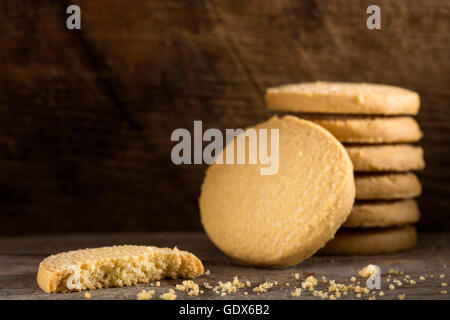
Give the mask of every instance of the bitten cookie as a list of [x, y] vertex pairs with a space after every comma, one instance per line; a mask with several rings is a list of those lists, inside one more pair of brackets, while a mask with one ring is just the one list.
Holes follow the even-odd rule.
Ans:
[[325, 116], [300, 116], [303, 118], [314, 122], [322, 126], [332, 133], [338, 140], [344, 143], [366, 143], [371, 144], [416, 142], [421, 139], [423, 135], [418, 124], [414, 118], [410, 117], [372, 117], [368, 116], [364, 117], [350, 116]]
[[320, 254], [329, 255], [355, 255], [359, 254], [364, 255], [393, 253], [408, 250], [414, 248], [417, 244], [418, 238], [416, 228], [413, 226], [403, 226], [405, 227], [393, 228], [381, 228], [358, 230], [360, 229], [350, 229], [340, 230], [337, 234], [334, 239], [329, 242], [320, 252]]
[[353, 228], [358, 227], [362, 228], [381, 227], [391, 227], [415, 223], [419, 221], [420, 213], [416, 200], [396, 200], [398, 201], [381, 202], [383, 201], [365, 202], [356, 202], [353, 207], [352, 211], [347, 220], [343, 225], [343, 227], [351, 227]]
[[355, 172], [387, 172], [389, 171], [398, 172], [414, 170], [422, 170], [425, 166], [423, 155], [423, 150], [420, 146], [406, 145], [354, 146], [347, 145], [346, 149], [352, 161]]
[[194, 255], [186, 251], [181, 251], [176, 248], [172, 249], [143, 246], [122, 245], [118, 246], [79, 250], [60, 253], [48, 257], [40, 263], [37, 275], [37, 281], [40, 288], [48, 293], [78, 291], [88, 289], [129, 286], [135, 284], [158, 280], [168, 277], [173, 279], [180, 278], [194, 278], [202, 275], [204, 269], [200, 260]]
[[387, 174], [359, 174], [355, 175], [356, 195], [356, 199], [361, 200], [380, 200], [403, 199], [416, 197], [420, 195], [422, 190], [422, 187], [420, 182], [416, 175], [412, 173], [394, 173], [390, 174], [386, 173]]
[[265, 97], [268, 109], [279, 111], [341, 114], [372, 114], [393, 115], [406, 114], [413, 115], [417, 114], [420, 106], [420, 99], [417, 93], [409, 90], [397, 87], [377, 84], [355, 83], [321, 82], [315, 82], [313, 83], [304, 83], [284, 85], [267, 89]]
[[[207, 234], [215, 245], [232, 258], [249, 264], [263, 266], [288, 266], [296, 264], [312, 255], [328, 241], [347, 218], [352, 208], [355, 193], [352, 164], [343, 146], [325, 129], [313, 123], [289, 115], [282, 118], [275, 117], [254, 127], [258, 131], [262, 129], [279, 129], [279, 171], [273, 175], [260, 175], [260, 168], [265, 165], [257, 164], [213, 164], [207, 170], [203, 184], [199, 201], [202, 223]], [[229, 153], [235, 142], [227, 145], [224, 152]]]

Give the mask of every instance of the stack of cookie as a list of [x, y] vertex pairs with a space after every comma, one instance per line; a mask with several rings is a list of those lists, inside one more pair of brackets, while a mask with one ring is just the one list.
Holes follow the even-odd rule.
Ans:
[[422, 133], [417, 122], [412, 116], [419, 112], [420, 100], [417, 93], [401, 88], [375, 84], [333, 83], [316, 82], [312, 83], [293, 84], [270, 88], [266, 92], [267, 108], [276, 111], [301, 113], [296, 116], [315, 122], [325, 128], [344, 144], [353, 163], [355, 175], [356, 199], [350, 216], [336, 235], [321, 252], [328, 254], [371, 254], [395, 252], [415, 247], [417, 240], [417, 232], [413, 224], [419, 220], [420, 214], [415, 197], [419, 196], [422, 188], [419, 179], [412, 171], [421, 170], [425, 167], [422, 148], [413, 144], [421, 139]]

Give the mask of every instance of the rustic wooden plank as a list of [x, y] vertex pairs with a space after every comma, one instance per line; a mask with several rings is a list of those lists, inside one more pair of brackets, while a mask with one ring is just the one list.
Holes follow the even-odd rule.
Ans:
[[423, 229], [449, 229], [450, 190], [449, 115], [448, 110], [450, 75], [449, 42], [450, 2], [441, 0], [399, 0], [382, 2], [382, 31], [370, 31], [365, 28], [365, 8], [374, 1], [335, 0], [199, 1], [164, 1], [110, 0], [107, 5], [100, 1], [79, 0], [74, 2], [82, 7], [82, 30], [72, 32], [65, 28], [67, 2], [44, 0], [36, 2], [5, 0], [0, 3], [0, 61], [0, 198], [1, 212], [0, 234], [9, 234], [116, 231], [201, 230], [197, 202], [205, 166], [174, 166], [170, 161], [170, 133], [177, 127], [192, 128], [193, 120], [203, 119], [205, 127], [230, 128], [247, 126], [263, 120], [272, 114], [265, 109], [263, 95], [266, 87], [283, 83], [316, 80], [364, 81], [392, 84], [416, 90], [421, 94], [423, 106], [418, 118], [425, 134], [423, 141], [427, 167], [420, 175], [425, 189], [420, 201], [423, 217], [419, 225]]
[[[310, 274], [320, 279], [322, 275], [337, 282], [349, 284], [351, 276], [356, 276], [361, 285], [365, 286], [365, 280], [358, 277], [358, 270], [370, 263], [380, 266], [382, 274], [382, 288], [385, 295], [381, 298], [377, 293], [377, 299], [398, 299], [398, 294], [406, 294], [406, 299], [450, 299], [450, 294], [441, 294], [441, 282], [450, 282], [450, 233], [421, 234], [419, 247], [411, 251], [397, 254], [374, 256], [364, 256], [334, 257], [315, 256], [294, 267], [283, 269], [268, 269], [246, 266], [231, 260], [217, 250], [203, 233], [144, 233], [140, 234], [104, 234], [18, 237], [0, 238], [0, 299], [84, 299], [84, 292], [64, 294], [46, 294], [38, 288], [35, 280], [37, 268], [41, 260], [50, 254], [66, 250], [117, 244], [142, 244], [172, 247], [176, 244], [179, 248], [192, 251], [203, 261], [205, 268], [211, 271], [211, 275], [204, 275], [194, 281], [199, 284], [207, 282], [214, 286], [219, 281], [231, 281], [236, 274], [242, 280], [249, 280], [252, 284], [251, 288], [240, 289], [237, 293], [221, 296], [203, 287], [204, 293], [196, 297], [177, 291], [178, 299], [320, 299], [305, 290], [299, 298], [291, 297], [291, 292]], [[135, 299], [138, 292], [151, 289], [156, 290], [156, 297], [179, 284], [182, 280], [163, 280], [160, 287], [143, 284], [131, 287], [91, 290], [92, 299]], [[389, 290], [388, 273], [391, 268], [402, 271], [403, 275], [392, 277], [402, 281], [403, 285], [394, 290]], [[259, 295], [251, 289], [265, 281], [280, 283], [267, 292]], [[404, 280], [405, 274], [417, 281], [416, 285], [406, 284]], [[318, 290], [327, 290], [327, 286], [319, 282]], [[341, 297], [347, 299], [355, 299], [355, 293]], [[300, 273], [300, 280], [295, 280], [294, 273]], [[426, 280], [419, 281], [420, 274], [426, 276]], [[373, 294], [364, 294], [361, 299], [366, 299]], [[444, 279], [439, 279], [441, 274], [447, 275]]]

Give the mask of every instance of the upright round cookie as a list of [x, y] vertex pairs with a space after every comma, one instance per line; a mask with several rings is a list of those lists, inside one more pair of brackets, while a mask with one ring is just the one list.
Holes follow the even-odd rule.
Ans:
[[379, 117], [368, 116], [364, 117], [352, 116], [332, 116], [325, 115], [321, 116], [301, 117], [312, 121], [322, 126], [332, 133], [340, 142], [347, 143], [365, 143], [370, 144], [393, 143], [416, 142], [420, 140], [423, 134], [417, 122], [414, 118], [405, 116]]
[[420, 147], [406, 144], [404, 145], [377, 145], [351, 146], [347, 145], [346, 149], [352, 161], [355, 172], [401, 172], [413, 170], [422, 170], [425, 166], [423, 155], [423, 149]]
[[416, 227], [408, 225], [397, 228], [385, 228], [363, 229], [345, 229], [341, 230], [336, 234], [335, 238], [328, 243], [320, 252], [320, 254], [329, 255], [358, 255], [385, 254], [408, 250], [413, 248], [417, 245], [418, 237]]
[[284, 85], [267, 89], [265, 97], [268, 109], [279, 111], [318, 113], [343, 114], [371, 114], [394, 115], [404, 114], [413, 115], [417, 114], [420, 106], [420, 99], [417, 93], [409, 90], [397, 87], [377, 84], [355, 83], [323, 82], [316, 82], [312, 83], [304, 83]]
[[[263, 266], [288, 266], [296, 264], [309, 257], [326, 244], [349, 215], [353, 204], [355, 193], [352, 164], [344, 147], [327, 131], [314, 123], [289, 116], [281, 118], [274, 117], [252, 128], [256, 130], [267, 129], [268, 136], [278, 129], [279, 162], [278, 171], [273, 175], [261, 175], [260, 168], [267, 166], [260, 164], [213, 164], [208, 168], [202, 187], [199, 203], [202, 223], [208, 236], [223, 252], [235, 259], [249, 264]], [[223, 160], [235, 145], [236, 139], [224, 148]], [[276, 145], [270, 144], [271, 153], [276, 151]]]

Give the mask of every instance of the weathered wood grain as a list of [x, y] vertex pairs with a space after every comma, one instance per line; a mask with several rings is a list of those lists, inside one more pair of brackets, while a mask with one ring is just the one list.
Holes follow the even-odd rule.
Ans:
[[[266, 269], [250, 267], [234, 262], [219, 252], [202, 233], [143, 233], [141, 234], [122, 234], [46, 236], [0, 238], [0, 299], [84, 299], [84, 292], [64, 294], [47, 294], [40, 290], [36, 283], [36, 273], [40, 261], [50, 254], [67, 250], [117, 244], [141, 244], [163, 246], [176, 246], [193, 252], [203, 261], [205, 268], [211, 271], [211, 275], [205, 275], [193, 281], [201, 285], [204, 281], [214, 286], [219, 282], [231, 281], [236, 274], [243, 281], [250, 280], [253, 286], [241, 289], [236, 293], [223, 296], [203, 287], [204, 293], [198, 296], [189, 296], [183, 292], [177, 291], [178, 299], [321, 299], [304, 289], [300, 297], [292, 297], [291, 293], [308, 275], [313, 275], [320, 280], [322, 276], [340, 283], [351, 284], [350, 278], [354, 275], [364, 288], [366, 281], [358, 276], [358, 271], [368, 264], [377, 264], [382, 271], [381, 286], [384, 296], [379, 296], [379, 290], [375, 294], [377, 299], [398, 299], [398, 294], [406, 294], [406, 299], [450, 299], [450, 294], [441, 294], [441, 282], [449, 282], [450, 258], [450, 233], [421, 234], [419, 248], [403, 253], [379, 256], [319, 257], [315, 256], [294, 267], [283, 269]], [[135, 299], [141, 290], [155, 290], [155, 299], [183, 280], [163, 280], [160, 287], [143, 284], [131, 287], [91, 290], [92, 299]], [[402, 281], [402, 286], [389, 291], [388, 273], [390, 269], [395, 269], [404, 273], [391, 278]], [[259, 295], [251, 289], [266, 281], [271, 282], [278, 281], [278, 285]], [[414, 285], [408, 284], [403, 280], [407, 274], [418, 283]], [[318, 290], [328, 291], [328, 285], [319, 281]], [[341, 299], [357, 299], [354, 293], [350, 293]], [[362, 294], [361, 299], [368, 299], [372, 294]], [[295, 279], [294, 273], [300, 273], [300, 279]], [[421, 275], [427, 278], [423, 281], [418, 280]], [[446, 278], [440, 279], [440, 274], [445, 274]]]
[[[83, 0], [70, 2], [80, 5], [82, 12], [82, 31], [68, 31], [65, 27], [67, 1], [21, 1], [5, 0], [0, 3], [0, 201], [1, 215], [0, 234], [63, 232], [180, 230], [200, 230], [197, 201], [205, 166], [175, 166], [170, 161], [170, 132], [179, 127], [192, 128], [193, 120], [203, 120], [204, 127], [231, 128], [247, 126], [268, 118], [272, 114], [265, 109], [263, 95], [266, 87], [283, 83], [316, 80], [364, 81], [392, 84], [416, 90], [421, 94], [423, 106], [418, 118], [425, 134], [422, 144], [425, 149], [427, 168], [420, 175], [425, 191], [420, 200], [423, 217], [420, 225], [422, 229], [449, 229], [450, 189], [449, 115], [450, 55], [449, 48], [450, 2], [441, 0], [355, 1], [351, 0], [259, 1], [150, 1], [128, 0], [93, 1]], [[365, 28], [366, 7], [375, 3], [381, 4], [382, 12], [382, 30], [370, 31]]]

